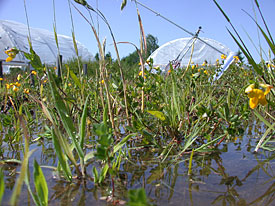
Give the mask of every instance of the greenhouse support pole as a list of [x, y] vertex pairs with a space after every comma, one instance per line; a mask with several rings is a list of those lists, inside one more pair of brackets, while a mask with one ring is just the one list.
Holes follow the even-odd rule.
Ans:
[[34, 74], [31, 72], [34, 71], [34, 70], [30, 63], [28, 63], [28, 70], [30, 74], [31, 86], [35, 87], [33, 86], [35, 86]]
[[87, 64], [83, 64], [83, 72], [86, 77], [87, 75], [87, 69], [88, 65]]
[[3, 65], [1, 60], [0, 62], [0, 78], [2, 78], [1, 82], [0, 80], [1, 84], [1, 88], [3, 85]]
[[57, 73], [58, 77], [61, 77], [61, 73], [62, 63], [62, 55], [57, 55], [56, 68], [57, 66]]

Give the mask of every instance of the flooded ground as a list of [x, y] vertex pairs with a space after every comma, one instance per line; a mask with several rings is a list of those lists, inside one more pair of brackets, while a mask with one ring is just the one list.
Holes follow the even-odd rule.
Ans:
[[[183, 155], [179, 164], [173, 164], [173, 155], [169, 160], [162, 162], [162, 160], [154, 156], [151, 148], [135, 150], [130, 150], [131, 156], [128, 160], [124, 161], [119, 174], [115, 181], [115, 193], [118, 198], [127, 201], [127, 194], [129, 189], [145, 188], [150, 203], [156, 205], [184, 205], [188, 206], [219, 205], [275, 205], [275, 153], [261, 150], [257, 153], [253, 153], [258, 139], [265, 129], [260, 126], [253, 126], [246, 129], [245, 134], [241, 137], [236, 137], [233, 142], [223, 142], [215, 153], [202, 155], [194, 155], [191, 174], [188, 176], [188, 167], [190, 154]], [[49, 205], [105, 205], [112, 204], [100, 199], [109, 195], [111, 191], [110, 183], [99, 187], [94, 185], [92, 177], [92, 167], [96, 163], [92, 161], [87, 171], [88, 175], [87, 179], [83, 180], [76, 179], [71, 183], [65, 181], [56, 174], [53, 169], [43, 166], [57, 166], [57, 161], [54, 155], [53, 147], [51, 143], [40, 144], [32, 144], [30, 150], [37, 147], [37, 149], [30, 159], [30, 172], [32, 177], [32, 165], [34, 158], [36, 159], [43, 169], [44, 174], [46, 178], [49, 190]], [[8, 205], [16, 178], [20, 169], [20, 165], [14, 163], [4, 165], [5, 183], [6, 186], [2, 204], [3, 206]], [[23, 186], [20, 198], [19, 205], [34, 205], [31, 196], [27, 193], [27, 188]], [[9, 152], [4, 152], [5, 159], [17, 158], [20, 154]]]

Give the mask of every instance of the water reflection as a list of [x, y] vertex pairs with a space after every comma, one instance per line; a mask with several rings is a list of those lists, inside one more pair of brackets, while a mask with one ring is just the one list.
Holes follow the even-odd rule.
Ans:
[[[213, 154], [195, 155], [193, 159], [192, 172], [188, 176], [189, 155], [182, 156], [178, 164], [176, 164], [172, 156], [164, 162], [155, 158], [158, 153], [150, 148], [136, 149], [129, 150], [130, 155], [127, 160], [123, 161], [120, 172], [115, 179], [115, 195], [120, 199], [126, 200], [128, 189], [144, 187], [151, 203], [158, 205], [188, 205], [192, 206], [203, 205], [274, 205], [275, 189], [275, 177], [274, 162], [275, 154], [271, 152], [262, 151], [256, 154], [252, 153], [256, 143], [254, 138], [249, 138], [250, 134], [253, 136], [253, 130], [259, 130], [256, 127], [247, 129], [244, 137], [235, 138], [232, 142], [228, 142], [220, 145], [219, 150]], [[87, 177], [85, 180], [81, 179], [76, 179], [71, 183], [65, 181], [61, 178], [56, 178], [55, 174], [52, 169], [42, 167], [47, 180], [49, 191], [49, 205], [106, 205], [106, 201], [100, 199], [111, 194], [110, 181], [99, 187], [93, 184], [92, 172], [92, 166], [96, 163], [92, 162], [87, 171]], [[45, 141], [31, 145], [31, 149], [37, 147], [39, 148], [30, 159], [30, 163], [35, 159], [42, 165], [48, 165], [57, 166], [57, 161], [54, 153], [53, 146]], [[3, 205], [7, 205], [21, 165], [14, 163], [6, 163], [1, 165], [4, 171], [6, 185]], [[20, 205], [32, 205], [33, 203], [25, 187], [23, 187], [22, 195], [20, 197]], [[14, 158], [20, 158], [22, 154], [11, 152], [2, 153], [3, 159]], [[29, 170], [32, 171], [31, 165]]]

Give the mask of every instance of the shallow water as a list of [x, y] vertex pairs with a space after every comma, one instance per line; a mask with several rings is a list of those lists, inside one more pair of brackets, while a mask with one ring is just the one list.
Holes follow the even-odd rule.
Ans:
[[[256, 140], [261, 136], [264, 131], [264, 127], [255, 125], [248, 127], [242, 137], [236, 137], [234, 142], [223, 142], [216, 153], [202, 156], [194, 155], [191, 175], [188, 175], [189, 155], [182, 156], [180, 164], [172, 164], [166, 161], [162, 163], [160, 159], [155, 159], [151, 149], [131, 150], [131, 157], [121, 165], [121, 171], [118, 178], [115, 181], [115, 193], [118, 198], [123, 200], [127, 200], [127, 190], [144, 187], [151, 204], [158, 205], [185, 205], [189, 206], [218, 205], [275, 205], [275, 155], [274, 153], [261, 150], [257, 153], [253, 153], [256, 144]], [[110, 195], [110, 183], [99, 187], [94, 185], [92, 179], [88, 177], [85, 181], [75, 179], [73, 183], [69, 183], [60, 178], [54, 173], [52, 169], [43, 167], [43, 171], [46, 178], [49, 190], [49, 205], [106, 205], [111, 204], [99, 198]], [[31, 145], [30, 150], [34, 148], [38, 148], [30, 159], [30, 173], [32, 177], [32, 167], [33, 159], [36, 159], [40, 165], [56, 165], [57, 163], [51, 142], [44, 145], [36, 144]], [[16, 172], [20, 171], [20, 165], [4, 165], [5, 182], [6, 186], [2, 205], [8, 205], [13, 187], [18, 174]], [[34, 205], [34, 204], [24, 185], [20, 198], [19, 205]], [[21, 154], [7, 152], [3, 155], [7, 158], [16, 157]], [[91, 167], [96, 164], [92, 161], [87, 170], [88, 175], [92, 176]]]

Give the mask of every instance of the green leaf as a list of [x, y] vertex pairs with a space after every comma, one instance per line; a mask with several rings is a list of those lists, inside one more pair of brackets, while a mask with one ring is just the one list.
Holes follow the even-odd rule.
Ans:
[[93, 158], [94, 158], [95, 154], [95, 151], [90, 151], [92, 152], [87, 153], [84, 158], [84, 163], [86, 164], [88, 161], [89, 160]]
[[82, 114], [80, 128], [80, 147], [83, 148], [84, 146], [85, 130], [86, 126], [87, 112], [87, 108], [89, 97], [89, 95], [86, 99], [84, 107]]
[[113, 152], [114, 154], [122, 148], [125, 144], [132, 136], [137, 135], [135, 134], [130, 134], [127, 136], [117, 144], [113, 147]]
[[163, 121], [166, 119], [164, 114], [162, 112], [158, 111], [152, 111], [148, 110], [147, 112], [159, 119]]
[[62, 121], [64, 127], [68, 135], [72, 138], [73, 144], [80, 158], [82, 159], [84, 158], [84, 154], [83, 150], [77, 140], [76, 135], [76, 129], [75, 129], [73, 121], [63, 100], [58, 91], [57, 92], [57, 87], [55, 83], [54, 78], [51, 72], [47, 68], [49, 80], [52, 96], [53, 97], [55, 106]]
[[134, 190], [129, 190], [128, 195], [128, 200], [129, 198], [128, 204], [131, 206], [148, 206], [149, 204], [147, 198], [146, 193], [144, 189], [145, 188], [142, 188]]
[[77, 44], [75, 37], [75, 33], [72, 31], [72, 35], [74, 47], [77, 57], [79, 56]]
[[55, 150], [56, 153], [58, 157], [59, 162], [64, 173], [67, 180], [71, 181], [72, 180], [72, 176], [70, 168], [67, 161], [66, 157], [63, 152], [59, 143], [58, 138], [55, 133], [53, 129], [52, 130], [52, 137]]
[[237, 44], [241, 50], [248, 60], [248, 62], [252, 65], [254, 69], [259, 75], [263, 75], [263, 72], [258, 66], [254, 60], [246, 51], [235, 37], [228, 29], [228, 33], [229, 32], [231, 36]]
[[0, 206], [1, 204], [2, 199], [4, 192], [5, 188], [4, 175], [1, 169], [0, 172]]
[[47, 206], [48, 204], [48, 188], [47, 183], [41, 168], [40, 167], [36, 160], [34, 160], [34, 172], [33, 174], [34, 178], [34, 182], [37, 194], [39, 199], [40, 205]]
[[275, 56], [275, 46], [268, 37], [261, 27], [257, 24], [258, 28], [261, 30], [262, 34], [264, 37], [269, 46]]
[[36, 149], [32, 150], [31, 151], [24, 154], [24, 158], [22, 164], [19, 177], [17, 178], [16, 183], [13, 190], [10, 202], [10, 205], [16, 205], [16, 204], [18, 200], [19, 195], [20, 195], [23, 183], [27, 174], [28, 168], [28, 162], [29, 158], [33, 153]]
[[228, 17], [220, 6], [216, 1], [217, 0], [213, 0], [216, 5], [222, 13], [228, 22], [230, 22], [230, 21], [229, 17]]
[[104, 167], [101, 171], [101, 173], [99, 179], [99, 183], [101, 183], [105, 178], [109, 168], [109, 166], [107, 162]]
[[92, 169], [94, 177], [94, 182], [97, 183], [98, 183], [99, 179], [98, 175], [98, 171], [97, 171], [96, 167], [93, 167], [93, 171]]
[[31, 63], [32, 67], [38, 70], [42, 70], [43, 66], [40, 58], [31, 47], [30, 49], [30, 53], [28, 53], [24, 52], [24, 56], [28, 59], [30, 60], [30, 65]]
[[79, 88], [80, 89], [81, 89], [81, 85], [80, 81], [77, 76], [76, 76], [72, 70], [69, 70], [71, 78], [72, 78], [74, 82]]

